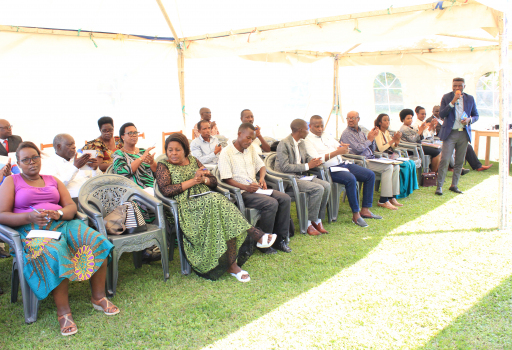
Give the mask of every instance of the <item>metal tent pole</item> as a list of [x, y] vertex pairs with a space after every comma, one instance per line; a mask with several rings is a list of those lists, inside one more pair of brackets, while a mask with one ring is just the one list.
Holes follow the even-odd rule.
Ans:
[[499, 212], [499, 230], [506, 230], [508, 227], [508, 183], [510, 159], [509, 150], [509, 136], [510, 110], [510, 88], [509, 59], [508, 55], [509, 43], [508, 32], [507, 13], [505, 12], [500, 15], [499, 24], [500, 65], [499, 74], [499, 167], [499, 190], [498, 194]]

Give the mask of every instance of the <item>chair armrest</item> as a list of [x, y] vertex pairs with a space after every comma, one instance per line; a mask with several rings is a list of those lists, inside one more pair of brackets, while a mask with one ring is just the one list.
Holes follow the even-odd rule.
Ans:
[[13, 244], [16, 239], [20, 240], [20, 236], [18, 232], [10, 227], [5, 225], [0, 225], [0, 240], [5, 240], [1, 238], [4, 237], [9, 241], [5, 243]]
[[76, 219], [80, 220], [85, 222], [86, 221], [88, 220], [88, 216], [86, 214], [79, 212], [77, 212], [75, 218]]
[[232, 193], [235, 199], [236, 203], [237, 206], [244, 216], [245, 216], [245, 205], [243, 201], [241, 189], [237, 187], [231, 186], [224, 182], [220, 182], [218, 186], [220, 186]]
[[268, 174], [273, 176], [291, 181], [295, 179], [296, 178], [292, 175], [275, 171], [268, 168], [266, 170]]
[[230, 191], [225, 188], [221, 186], [217, 185], [214, 190], [219, 193], [223, 195], [229, 200], [230, 198]]
[[271, 183], [275, 184], [280, 192], [284, 193], [284, 184], [283, 179], [280, 178], [269, 174], [267, 173], [265, 176], [265, 181]]
[[389, 157], [388, 153], [382, 152], [374, 152], [374, 154], [376, 157], [377, 158], [389, 158]]
[[342, 159], [349, 160], [353, 160], [360, 163], [359, 165], [366, 167], [366, 157], [360, 155], [348, 154], [349, 153], [342, 155]]

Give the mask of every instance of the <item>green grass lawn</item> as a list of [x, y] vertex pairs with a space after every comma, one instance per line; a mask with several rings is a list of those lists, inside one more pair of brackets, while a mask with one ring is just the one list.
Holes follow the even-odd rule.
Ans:
[[[28, 326], [24, 323], [21, 293], [17, 303], [10, 304], [10, 281], [11, 259], [0, 259], [0, 284], [6, 293], [0, 297], [0, 335], [2, 348], [60, 348], [66, 346], [83, 349], [106, 348], [160, 348], [197, 349], [216, 341], [311, 288], [316, 286], [365, 257], [389, 232], [407, 221], [414, 219], [441, 205], [455, 196], [448, 188], [451, 179], [447, 178], [442, 198], [434, 195], [434, 187], [418, 189], [408, 198], [399, 201], [405, 205], [396, 212], [376, 207], [378, 195], [374, 197], [374, 213], [385, 216], [383, 221], [370, 221], [370, 227], [363, 229], [352, 224], [348, 203], [342, 203], [337, 222], [325, 225], [331, 234], [314, 237], [297, 234], [290, 241], [291, 254], [280, 253], [270, 256], [256, 253], [243, 268], [251, 274], [251, 283], [241, 284], [228, 274], [215, 283], [193, 275], [181, 276], [177, 252], [170, 266], [171, 278], [164, 284], [160, 263], [145, 265], [140, 269], [134, 269], [130, 253], [121, 258], [117, 293], [113, 301], [121, 310], [121, 315], [107, 317], [91, 308], [89, 283], [70, 283], [70, 307], [80, 332], [76, 335], [64, 338], [60, 334], [52, 297], [42, 301], [37, 322]], [[490, 322], [495, 322], [495, 318], [506, 316], [511, 320], [510, 298], [512, 294], [512, 283], [508, 280], [478, 305], [470, 315], [463, 315], [451, 326], [445, 329], [429, 344], [427, 348], [453, 348], [460, 344], [464, 348], [493, 348], [491, 334], [486, 338], [490, 341], [479, 343], [467, 338], [473, 336], [475, 327], [484, 327], [488, 321], [489, 326], [481, 332], [491, 332]], [[466, 190], [499, 171], [496, 164], [486, 172], [472, 171], [460, 179], [459, 188]], [[508, 344], [512, 344], [511, 330], [508, 321], [502, 323]], [[507, 348], [502, 345], [495, 348]]]

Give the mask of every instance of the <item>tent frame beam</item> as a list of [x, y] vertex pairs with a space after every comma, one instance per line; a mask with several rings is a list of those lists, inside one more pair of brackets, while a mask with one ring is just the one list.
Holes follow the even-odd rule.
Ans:
[[186, 123], [185, 100], [185, 85], [184, 76], [185, 72], [184, 67], [184, 62], [183, 45], [179, 42], [179, 38], [175, 30], [164, 6], [161, 0], [156, 0], [157, 3], [175, 39], [177, 54], [178, 78], [180, 95], [181, 109], [183, 121], [183, 127], [186, 131]]
[[150, 39], [134, 35], [110, 33], [98, 32], [82, 30], [68, 30], [52, 29], [33, 27], [14, 26], [6, 25], [0, 25], [0, 32], [8, 32], [24, 34], [41, 34], [52, 35], [67, 36], [87, 38], [91, 36], [96, 39], [98, 38], [103, 39], [126, 40], [134, 40], [149, 41], [153, 42], [157, 39], [162, 42], [174, 42], [174, 40], [158, 39], [156, 36], [155, 39]]
[[[278, 24], [261, 26], [221, 32], [187, 37], [179, 39], [181, 41], [191, 41], [206, 40], [210, 39], [242, 34], [249, 34], [255, 32], [269, 31], [273, 30], [312, 25], [320, 25], [324, 23], [345, 21], [350, 20], [380, 16], [384, 16], [430, 10], [435, 10], [438, 1], [433, 3], [388, 9], [335, 16], [326, 17]], [[466, 0], [465, 2], [461, 1], [444, 1], [446, 7], [455, 6], [464, 6], [469, 4], [476, 3], [476, 1], [470, 0]]]

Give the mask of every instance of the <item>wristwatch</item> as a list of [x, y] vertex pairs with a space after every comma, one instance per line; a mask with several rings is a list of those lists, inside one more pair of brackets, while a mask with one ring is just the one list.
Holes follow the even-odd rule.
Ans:
[[57, 214], [58, 212], [60, 216], [57, 220], [58, 221], [62, 218], [63, 214], [64, 213], [60, 210], [57, 210]]

